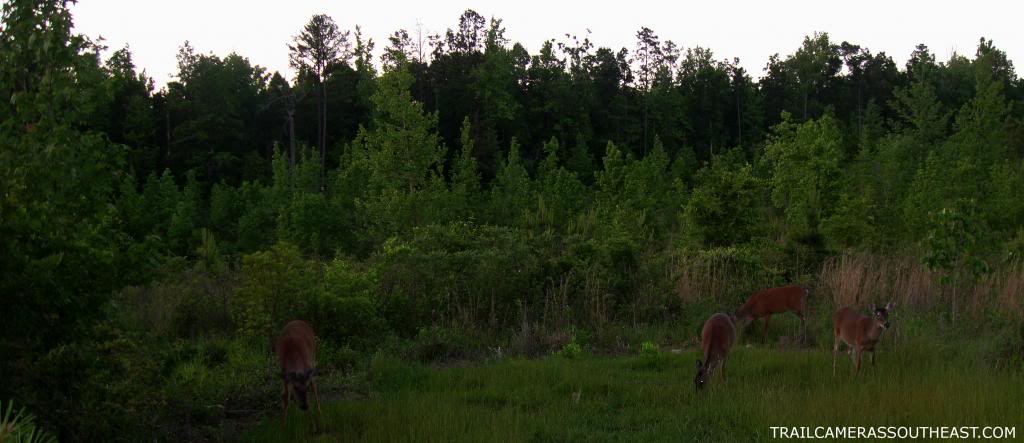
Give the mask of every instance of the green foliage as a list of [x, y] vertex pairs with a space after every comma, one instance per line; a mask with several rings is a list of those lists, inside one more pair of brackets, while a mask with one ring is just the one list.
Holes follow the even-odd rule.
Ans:
[[567, 168], [574, 173], [585, 183], [591, 183], [595, 170], [594, 162], [587, 141], [582, 133], [577, 133], [576, 142], [573, 146], [566, 163]]
[[56, 443], [57, 439], [37, 426], [35, 422], [35, 417], [30, 413], [25, 412], [24, 408], [18, 409], [16, 413], [13, 400], [5, 403], [0, 402], [0, 441], [15, 443]]
[[165, 91], [160, 92], [160, 103], [163, 112], [159, 143], [174, 146], [161, 155], [163, 165], [172, 165], [177, 173], [195, 169], [200, 180], [208, 185], [224, 179], [232, 183], [259, 177], [249, 164], [256, 163], [256, 168], [266, 168], [266, 158], [252, 159], [251, 154], [267, 148], [258, 138], [267, 132], [266, 121], [261, 121], [258, 110], [265, 102], [264, 94], [270, 77], [262, 67], [251, 64], [246, 57], [233, 53], [223, 57], [212, 54], [199, 53], [186, 41], [177, 54], [178, 70], [175, 80], [168, 83]]
[[773, 128], [773, 135], [765, 153], [765, 158], [771, 169], [772, 202], [784, 211], [787, 233], [794, 239], [812, 239], [818, 235], [821, 221], [831, 213], [836, 191], [835, 184], [840, 174], [840, 164], [842, 160], [842, 136], [835, 118], [828, 115], [800, 124], [793, 122], [788, 114], [783, 114], [783, 121]]
[[486, 326], [493, 328], [514, 323], [519, 317], [518, 301], [535, 293], [539, 265], [522, 233], [514, 229], [459, 222], [444, 225], [430, 225], [413, 229], [409, 237], [390, 239], [375, 261], [381, 285], [384, 314], [394, 329], [401, 333], [410, 334], [438, 319], [447, 319], [462, 327]]
[[711, 162], [698, 171], [695, 177], [695, 183], [691, 196], [685, 204], [682, 215], [685, 234], [699, 246], [718, 247], [745, 243], [766, 232], [766, 219], [762, 207], [765, 191], [763, 181], [754, 175], [752, 166], [744, 161], [738, 150], [730, 150], [713, 158]]
[[957, 285], [965, 281], [976, 281], [987, 269], [985, 262], [978, 256], [984, 230], [978, 219], [976, 204], [974, 200], [959, 200], [953, 206], [942, 209], [933, 215], [932, 227], [924, 243], [926, 254], [923, 260], [930, 268], [942, 271], [942, 283]]
[[566, 344], [557, 354], [567, 359], [578, 359], [582, 355], [583, 351], [582, 347], [574, 341]]
[[93, 111], [106, 102], [94, 79], [103, 76], [95, 54], [96, 46], [83, 37], [73, 34], [70, 11], [64, 1], [19, 1], [4, 3], [0, 35], [0, 98], [0, 167], [0, 251], [0, 293], [4, 294], [5, 320], [0, 328], [0, 337], [29, 343], [52, 342], [66, 337], [98, 315], [111, 289], [117, 286], [115, 263], [115, 215], [110, 202], [123, 164], [123, 150], [110, 144], [103, 134], [88, 128]]
[[452, 217], [449, 193], [441, 172], [442, 164], [446, 151], [435, 132], [438, 115], [423, 111], [423, 105], [412, 100], [409, 90], [413, 78], [404, 68], [383, 74], [379, 80], [378, 89], [372, 98], [377, 111], [372, 130], [361, 130], [351, 148], [366, 159], [370, 173], [367, 198], [361, 202], [361, 209], [371, 224], [371, 235], [381, 240], [396, 233], [407, 232], [410, 227], [446, 220]]
[[640, 350], [640, 354], [645, 355], [654, 355], [658, 354], [659, 349], [657, 345], [653, 342], [649, 341], [644, 341], [641, 345]]
[[187, 181], [175, 206], [171, 215], [167, 229], [168, 242], [171, 249], [185, 256], [185, 251], [189, 251], [193, 245], [197, 243], [196, 232], [201, 222], [200, 208], [202, 204], [199, 187], [194, 174], [190, 173], [187, 177]]
[[505, 224], [517, 226], [533, 201], [533, 184], [526, 169], [522, 163], [517, 142], [513, 138], [507, 158], [502, 164], [498, 171], [497, 175], [490, 191], [490, 220], [497, 224]]
[[841, 194], [840, 201], [835, 204], [834, 212], [823, 220], [821, 228], [829, 246], [834, 250], [840, 250], [864, 246], [871, 246], [877, 242], [878, 232], [871, 201], [865, 196], [854, 196], [847, 194]]
[[251, 337], [272, 337], [280, 326], [291, 320], [301, 318], [300, 314], [309, 312], [309, 304], [316, 291], [312, 266], [302, 257], [297, 247], [287, 243], [277, 243], [269, 250], [245, 255], [242, 259], [242, 280], [232, 299], [232, 317], [243, 335]]
[[544, 146], [545, 157], [538, 168], [536, 181], [537, 199], [531, 217], [533, 225], [543, 227], [560, 227], [582, 210], [587, 203], [587, 195], [585, 187], [575, 174], [560, 165], [560, 145], [557, 139], [552, 137]]
[[467, 219], [476, 214], [480, 195], [480, 180], [474, 150], [474, 143], [471, 126], [468, 117], [463, 122], [461, 138], [461, 149], [455, 162], [450, 185], [453, 196], [455, 208], [452, 208], [460, 218]]

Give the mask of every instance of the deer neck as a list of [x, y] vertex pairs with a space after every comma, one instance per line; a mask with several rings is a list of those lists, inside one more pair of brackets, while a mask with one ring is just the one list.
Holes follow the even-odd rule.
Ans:
[[867, 328], [863, 335], [867, 343], [874, 343], [878, 341], [881, 337], [884, 331], [885, 330], [873, 322], [871, 322]]

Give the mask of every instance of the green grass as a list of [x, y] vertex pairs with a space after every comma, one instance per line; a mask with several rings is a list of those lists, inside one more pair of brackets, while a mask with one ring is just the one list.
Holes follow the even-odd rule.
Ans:
[[[615, 357], [586, 355], [572, 360], [557, 356], [536, 360], [514, 359], [488, 364], [435, 368], [377, 356], [369, 372], [371, 390], [367, 398], [338, 400], [324, 404], [322, 421], [309, 414], [294, 414], [285, 428], [277, 415], [266, 419], [245, 438], [256, 441], [597, 441], [626, 440], [655, 441], [749, 441], [771, 439], [771, 426], [1018, 426], [1020, 432], [1024, 377], [1019, 370], [996, 371], [974, 351], [947, 352], [955, 347], [934, 342], [906, 340], [896, 349], [884, 346], [873, 369], [866, 360], [861, 376], [853, 378], [849, 357], [841, 353], [839, 376], [832, 377], [830, 350], [781, 350], [739, 345], [732, 351], [725, 384], [717, 377], [706, 391], [697, 393], [693, 385], [695, 350]], [[966, 340], [954, 348], [983, 349]]]

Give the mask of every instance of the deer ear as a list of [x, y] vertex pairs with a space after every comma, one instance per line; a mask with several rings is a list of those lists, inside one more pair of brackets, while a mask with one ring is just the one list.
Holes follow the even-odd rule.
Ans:
[[876, 305], [872, 303], [870, 306], [871, 313], [877, 310], [877, 305]]
[[888, 311], [894, 309], [895, 305], [893, 301], [891, 301], [887, 304], [886, 309]]

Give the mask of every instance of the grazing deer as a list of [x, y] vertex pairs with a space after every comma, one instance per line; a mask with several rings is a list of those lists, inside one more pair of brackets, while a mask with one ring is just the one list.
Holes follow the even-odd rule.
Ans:
[[702, 339], [703, 361], [697, 359], [696, 366], [697, 371], [694, 382], [697, 389], [702, 389], [713, 373], [716, 368], [721, 370], [722, 380], [725, 381], [725, 373], [724, 369], [729, 351], [736, 337], [735, 324], [736, 318], [720, 313], [715, 313], [705, 323], [702, 330]]
[[851, 356], [854, 366], [854, 374], [859, 373], [862, 356], [864, 352], [871, 352], [871, 365], [875, 365], [875, 346], [880, 339], [884, 330], [889, 327], [888, 315], [895, 305], [891, 302], [884, 307], [872, 307], [872, 316], [863, 316], [851, 307], [845, 307], [839, 310], [833, 315], [834, 329], [833, 364], [833, 377], [836, 373], [836, 359], [841, 341], [851, 348]]
[[806, 336], [805, 321], [805, 315], [806, 300], [810, 290], [800, 286], [786, 286], [763, 290], [752, 295], [735, 313], [736, 317], [747, 322], [751, 322], [763, 317], [765, 319], [764, 326], [764, 334], [767, 338], [770, 315], [788, 312], [794, 312], [800, 320], [800, 329], [801, 337]]
[[300, 402], [300, 409], [308, 410], [308, 387], [312, 389], [317, 404], [318, 414], [320, 413], [320, 403], [313, 376], [316, 372], [315, 365], [315, 336], [313, 330], [305, 321], [295, 320], [286, 324], [282, 333], [276, 344], [275, 351], [281, 366], [284, 385], [283, 401], [284, 405], [284, 420], [287, 420], [291, 391], [294, 390]]

